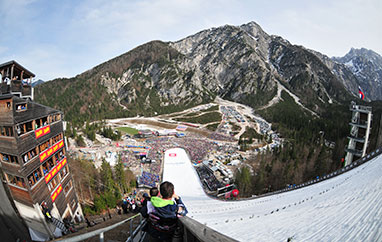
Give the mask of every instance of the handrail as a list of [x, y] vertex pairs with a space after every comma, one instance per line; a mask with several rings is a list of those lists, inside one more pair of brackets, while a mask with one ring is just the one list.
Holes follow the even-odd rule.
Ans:
[[196, 241], [193, 239], [189, 239], [190, 235], [188, 234], [191, 233], [191, 237], [193, 236], [197, 238], [197, 241], [207, 241], [228, 242], [234, 242], [238, 241], [217, 231], [207, 226], [202, 224], [195, 220], [186, 216], [178, 219], [180, 220], [184, 227], [184, 231], [186, 239], [185, 241]]
[[[146, 219], [142, 221], [139, 225], [129, 237], [126, 241], [127, 242], [132, 242], [138, 233], [138, 232], [142, 232], [143, 227], [145, 226], [147, 222]], [[142, 240], [143, 239], [139, 240], [142, 241]], [[142, 235], [141, 236], [142, 238]]]
[[97, 235], [100, 235], [100, 241], [104, 241], [104, 232], [106, 232], [119, 226], [129, 221], [131, 221], [135, 218], [139, 216], [140, 216], [140, 214], [136, 214], [136, 215], [114, 224], [107, 227], [103, 228], [90, 232], [76, 236], [70, 238], [62, 239], [63, 240], [59, 239], [55, 241], [66, 242], [75, 242], [82, 241], [89, 238], [93, 237]]
[[[173, 241], [180, 241], [189, 242], [187, 241], [202, 242], [212, 241], [221, 242], [235, 242], [238, 241], [213, 229], [189, 217], [185, 216], [179, 218], [180, 223], [183, 225], [181, 230], [179, 231], [183, 231], [178, 236], [173, 237]], [[130, 242], [134, 241], [134, 239], [140, 231], [142, 233], [142, 229], [147, 222], [144, 220], [136, 229], [125, 242]], [[139, 241], [146, 241], [146, 236], [147, 232], [145, 232], [140, 236]]]

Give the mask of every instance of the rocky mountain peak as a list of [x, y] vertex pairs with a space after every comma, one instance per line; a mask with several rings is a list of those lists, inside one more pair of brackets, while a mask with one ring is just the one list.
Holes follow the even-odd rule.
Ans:
[[259, 38], [260, 36], [265, 37], [269, 37], [258, 24], [252, 21], [246, 24], [241, 25], [240, 28], [245, 31], [252, 36], [256, 38]]
[[371, 50], [364, 48], [358, 49], [353, 48], [343, 57], [333, 57], [332, 59], [337, 62], [343, 64], [355, 75], [358, 80], [359, 84], [363, 89], [366, 94], [366, 97], [372, 100], [382, 100], [382, 56], [375, 52]]
[[381, 68], [382, 66], [382, 56], [381, 56], [377, 53], [371, 50], [364, 48], [359, 49], [351, 48], [351, 50], [343, 57], [333, 57], [334, 60], [348, 65], [349, 67], [353, 64], [349, 62], [351, 62], [354, 60], [358, 62], [358, 64], [362, 64], [360, 63], [372, 65], [377, 68]]

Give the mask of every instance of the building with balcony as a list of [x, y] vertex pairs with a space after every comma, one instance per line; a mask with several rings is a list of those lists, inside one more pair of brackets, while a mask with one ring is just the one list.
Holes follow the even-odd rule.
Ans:
[[[78, 212], [82, 215], [82, 211], [77, 198], [67, 160], [63, 124], [63, 113], [55, 109], [33, 102], [33, 89], [28, 82], [22, 84], [17, 92], [12, 87], [12, 82], [8, 83], [4, 82], [8, 65], [2, 64], [0, 68], [2, 78], [0, 100], [0, 161], [3, 184], [8, 193], [8, 198], [30, 232], [33, 240], [32, 234], [47, 238], [53, 238], [57, 227], [46, 220], [42, 212], [42, 204], [46, 203], [53, 217], [59, 220], [66, 218], [74, 219], [74, 215]], [[35, 75], [15, 64], [10, 76], [15, 73], [20, 72], [22, 77], [18, 80], [23, 81], [23, 77], [31, 77]], [[4, 87], [8, 84], [8, 89]]]

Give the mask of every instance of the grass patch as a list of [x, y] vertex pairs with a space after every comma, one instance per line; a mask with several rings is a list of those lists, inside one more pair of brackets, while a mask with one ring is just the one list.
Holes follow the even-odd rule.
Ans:
[[118, 127], [117, 129], [122, 132], [126, 133], [130, 135], [133, 135], [138, 134], [138, 130], [134, 128], [128, 127]]
[[219, 105], [215, 105], [205, 110], [202, 111], [206, 112], [213, 111], [218, 111], [219, 109]]
[[262, 135], [257, 133], [256, 130], [250, 127], [247, 127], [245, 132], [240, 136], [240, 138], [244, 138], [250, 140], [247, 142], [251, 144], [253, 141], [253, 139], [260, 139], [260, 141], [263, 137]]
[[241, 130], [241, 127], [231, 122], [229, 123], [232, 127], [232, 131], [237, 131]]
[[218, 127], [219, 123], [215, 123], [213, 124], [207, 125], [206, 127], [207, 129], [212, 131], [216, 131], [217, 127]]

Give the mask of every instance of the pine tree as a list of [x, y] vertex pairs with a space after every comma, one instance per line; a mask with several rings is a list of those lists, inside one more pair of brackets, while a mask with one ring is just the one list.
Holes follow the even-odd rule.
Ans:
[[116, 183], [117, 183], [119, 188], [121, 192], [122, 193], [126, 193], [128, 190], [127, 180], [126, 177], [123, 164], [122, 164], [120, 155], [119, 155], [117, 164], [115, 166], [115, 173]]
[[252, 182], [251, 184], [252, 177], [248, 168], [249, 167], [242, 167], [241, 169], [237, 171], [236, 178], [236, 184], [238, 185], [239, 189], [243, 195], [250, 195], [250, 194], [252, 190]]
[[102, 162], [101, 169], [100, 173], [102, 181], [104, 185], [104, 188], [106, 192], [110, 192], [114, 193], [115, 191], [115, 182], [113, 178], [112, 170], [110, 164], [104, 160]]

